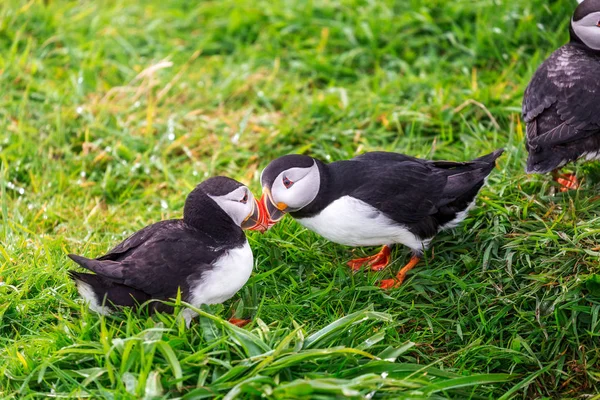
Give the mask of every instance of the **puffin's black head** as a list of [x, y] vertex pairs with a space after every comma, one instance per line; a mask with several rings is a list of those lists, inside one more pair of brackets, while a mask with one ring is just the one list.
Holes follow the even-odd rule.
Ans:
[[260, 203], [262, 203], [268, 219], [267, 223], [268, 228], [284, 217], [285, 213], [297, 211], [310, 204], [316, 197], [320, 189], [321, 179], [317, 161], [311, 157], [303, 155], [286, 155], [271, 162], [263, 171], [261, 175], [261, 184], [263, 188], [263, 192]]
[[184, 221], [193, 226], [200, 227], [206, 224], [208, 220], [220, 217], [231, 220], [236, 225], [244, 229], [258, 230], [263, 232], [267, 229], [262, 222], [265, 215], [261, 206], [255, 199], [251, 191], [245, 186], [233, 179], [221, 176], [217, 176], [208, 179], [199, 184], [187, 197], [184, 208]]
[[592, 50], [596, 51], [600, 51], [600, 0], [584, 0], [576, 9], [572, 17], [570, 29], [571, 37], [571, 41], [580, 43]]

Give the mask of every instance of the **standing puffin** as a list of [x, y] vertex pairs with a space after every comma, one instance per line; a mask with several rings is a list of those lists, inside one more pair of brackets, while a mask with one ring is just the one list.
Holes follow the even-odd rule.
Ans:
[[600, 80], [598, 76], [600, 69], [600, 0], [584, 0], [576, 9], [570, 22], [570, 42], [559, 48], [538, 68], [525, 91], [522, 108], [523, 117], [526, 124], [526, 148], [529, 154], [526, 169], [526, 173], [546, 173], [552, 171], [556, 181], [563, 186], [560, 191], [578, 187], [577, 178], [571, 174], [558, 175], [557, 170], [569, 162], [582, 158], [589, 160], [600, 158]]
[[[253, 255], [242, 229], [265, 230], [261, 222], [263, 218], [262, 208], [249, 189], [233, 179], [218, 176], [208, 179], [197, 186], [187, 197], [184, 208], [183, 219], [166, 220], [152, 224], [135, 233], [106, 254], [92, 260], [75, 254], [69, 254], [70, 259], [96, 274], [69, 271], [81, 296], [88, 301], [92, 310], [102, 314], [108, 314], [118, 306], [137, 306], [151, 299], [166, 300], [176, 298], [180, 289], [182, 300], [194, 305], [221, 303], [232, 297], [247, 281], [253, 268]], [[151, 311], [171, 312], [173, 308], [158, 302], [152, 302], [149, 306]], [[186, 308], [183, 315], [188, 327], [195, 313]], [[232, 324], [245, 322], [231, 319]]]
[[502, 149], [469, 162], [429, 161], [396, 153], [382, 152], [367, 153], [349, 160], [334, 162], [329, 164], [305, 155], [286, 155], [271, 162], [262, 172], [261, 179], [263, 194], [260, 201], [267, 216], [265, 224], [269, 227], [288, 213], [307, 228], [334, 242], [350, 246], [372, 246], [383, 245], [382, 250], [374, 256], [352, 260], [347, 263], [354, 271], [363, 266], [370, 266], [372, 270], [382, 270], [390, 261], [390, 246], [397, 243], [404, 244], [412, 250], [412, 258], [398, 273], [394, 279], [383, 280], [379, 286], [385, 289], [399, 286], [405, 278], [407, 273], [417, 264], [433, 238], [439, 231], [457, 226], [466, 216], [469, 209], [474, 205], [475, 197], [495, 165], [495, 160], [503, 153]]

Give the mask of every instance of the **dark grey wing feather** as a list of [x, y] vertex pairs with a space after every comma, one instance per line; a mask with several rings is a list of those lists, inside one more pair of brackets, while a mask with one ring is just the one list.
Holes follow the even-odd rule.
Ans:
[[[405, 156], [395, 157], [390, 154], [371, 154], [367, 157], [361, 156], [361, 160], [370, 162], [346, 166], [354, 173], [340, 171], [343, 175], [350, 176], [353, 181], [360, 181], [365, 183], [355, 188], [350, 195], [371, 205], [395, 221], [406, 226], [414, 233], [423, 238], [433, 237], [440, 226], [452, 220], [457, 212], [464, 211], [473, 200], [489, 174], [495, 166], [495, 160], [503, 153], [503, 149], [469, 162], [429, 161]], [[356, 174], [363, 174], [359, 179]]]
[[[425, 164], [412, 161], [403, 161], [395, 164], [386, 163], [379, 165], [373, 173], [371, 179], [363, 180], [366, 184], [355, 189], [350, 195], [371, 205], [399, 223], [408, 224], [417, 223], [427, 216], [436, 212], [436, 205], [442, 194], [443, 189], [446, 184], [447, 178], [442, 174], [438, 174], [433, 171]], [[378, 182], [373, 185], [373, 181]]]
[[118, 280], [123, 278], [123, 266], [120, 262], [109, 260], [90, 259], [85, 257], [74, 254], [69, 254], [68, 257], [70, 258], [82, 267], [107, 277]]
[[209, 248], [204, 246], [196, 240], [186, 239], [181, 239], [176, 241], [155, 241], [144, 248], [142, 254], [133, 253], [122, 261], [123, 266], [121, 282], [126, 285], [142, 291], [156, 298], [167, 298], [175, 296], [179, 287], [181, 287], [182, 292], [188, 292], [190, 281], [200, 280], [204, 273], [212, 269], [212, 263], [223, 254], [223, 250]]
[[[495, 160], [502, 154], [503, 150], [499, 150], [493, 153], [470, 162], [430, 161], [404, 156], [398, 158], [399, 162], [391, 162], [393, 153], [384, 153], [379, 155], [371, 153], [368, 158], [363, 156], [363, 160], [370, 160], [362, 166], [353, 167], [355, 171], [370, 175], [370, 179], [359, 179], [367, 184], [355, 189], [351, 195], [372, 205], [396, 221], [403, 224], [416, 224], [437, 213], [440, 208], [468, 193], [474, 188], [479, 189], [485, 178], [495, 166]], [[348, 175], [355, 176], [356, 172]]]
[[96, 259], [99, 260], [113, 260], [117, 261], [125, 256], [130, 251], [142, 245], [146, 245], [152, 241], [152, 238], [161, 238], [165, 234], [171, 235], [177, 232], [184, 232], [186, 228], [182, 220], [165, 220], [147, 226], [136, 232], [112, 249], [106, 254]]
[[527, 126], [527, 141], [528, 147], [534, 149], [540, 146], [554, 146], [581, 139], [596, 133], [600, 128], [600, 104], [597, 99], [600, 94], [600, 81], [597, 77], [600, 66], [600, 57], [572, 44], [568, 44], [555, 51], [537, 70], [526, 90], [523, 101], [523, 116]]
[[208, 236], [186, 225], [181, 220], [171, 220], [151, 225], [137, 232], [106, 255], [95, 259], [88, 259], [84, 257], [73, 255], [68, 256], [83, 267], [88, 269], [105, 278], [148, 294], [156, 298], [168, 298], [176, 295], [178, 287], [187, 292], [190, 281], [199, 280], [204, 272], [212, 269], [212, 263], [224, 253], [224, 249], [213, 245], [213, 241]]

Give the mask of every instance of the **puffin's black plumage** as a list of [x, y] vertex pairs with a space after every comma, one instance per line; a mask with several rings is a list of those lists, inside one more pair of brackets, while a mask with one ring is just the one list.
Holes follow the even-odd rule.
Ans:
[[465, 217], [467, 212], [503, 150], [497, 151], [469, 162], [432, 161], [420, 159], [396, 153], [378, 152], [367, 153], [352, 159], [326, 164], [316, 159], [301, 155], [290, 155], [281, 157], [271, 162], [263, 171], [261, 178], [263, 189], [263, 204], [269, 215], [269, 225], [281, 219], [284, 213], [288, 213], [304, 226], [335, 242], [351, 246], [363, 246], [384, 245], [382, 251], [375, 256], [350, 261], [349, 265], [355, 270], [364, 265], [370, 265], [372, 269], [379, 270], [389, 263], [389, 245], [401, 243], [411, 248], [413, 252], [412, 260], [398, 275], [395, 281], [382, 281], [382, 287], [390, 287], [402, 282], [407, 271], [414, 267], [431, 240], [440, 230], [456, 226]]
[[[228, 249], [242, 246], [246, 239], [241, 229], [233, 224], [229, 226], [233, 235], [229, 236], [216, 239], [209, 234], [187, 224], [182, 220], [167, 220], [150, 225], [137, 232], [106, 254], [95, 259], [90, 259], [70, 253], [70, 258], [81, 266], [95, 273], [96, 275], [76, 273], [71, 274], [75, 280], [79, 279], [91, 285], [100, 303], [106, 295], [106, 306], [113, 308], [117, 306], [132, 306], [136, 303], [140, 304], [151, 299], [167, 300], [176, 296], [180, 287], [183, 301], [189, 301], [191, 284], [201, 281], [204, 274], [212, 269], [212, 264]], [[163, 311], [172, 310], [160, 302], [155, 302], [150, 305], [150, 310]]]
[[[464, 211], [474, 199], [484, 183], [485, 179], [494, 168], [496, 159], [503, 153], [502, 149], [469, 162], [431, 161], [391, 152], [370, 152], [348, 160], [339, 161], [327, 164], [315, 159], [320, 170], [321, 180], [319, 191], [313, 202], [299, 210], [289, 213], [293, 217], [299, 219], [313, 217], [334, 201], [348, 195], [363, 201], [409, 229], [413, 233], [422, 239], [432, 238], [437, 232], [439, 228], [453, 220], [459, 212]], [[290, 165], [308, 167], [313, 163], [313, 159], [305, 156], [291, 155], [279, 158], [269, 165], [273, 172], [279, 172], [286, 164]], [[270, 185], [277, 175], [266, 170], [263, 176], [263, 185]]]
[[[78, 284], [87, 284], [93, 291], [95, 297], [99, 300], [105, 297], [108, 301], [104, 305], [113, 309], [115, 305], [130, 307], [136, 307], [152, 299], [152, 296], [140, 290], [118, 283], [111, 279], [95, 274], [84, 273], [73, 271], [68, 271], [70, 277]], [[170, 308], [161, 303], [151, 303], [149, 306], [151, 311], [170, 311]], [[69, 257], [82, 266], [87, 263], [88, 259], [70, 253]]]
[[575, 31], [573, 25], [592, 13], [600, 12], [600, 0], [586, 0], [576, 8], [571, 24], [571, 40], [556, 51], [538, 68], [525, 91], [522, 107], [523, 118], [526, 123], [526, 147], [529, 153], [526, 169], [527, 173], [544, 173], [552, 171], [583, 156], [595, 157], [600, 148], [600, 83], [598, 76], [600, 69], [600, 52], [587, 46]]
[[[117, 306], [135, 306], [151, 299], [166, 300], [175, 298], [180, 289], [183, 301], [192, 302], [199, 294], [193, 291], [203, 284], [207, 284], [205, 276], [218, 267], [219, 261], [236, 249], [246, 249], [243, 261], [252, 263], [252, 256], [242, 229], [218, 203], [215, 197], [229, 194], [242, 186], [239, 182], [223, 177], [214, 177], [198, 185], [186, 199], [183, 219], [162, 221], [148, 226], [135, 233], [103, 256], [92, 259], [69, 253], [70, 258], [81, 266], [95, 273], [90, 274], [71, 271], [70, 275], [75, 281], [82, 296], [95, 303], [97, 311], [103, 312], [105, 306], [113, 309]], [[161, 302], [152, 302], [149, 306], [150, 311], [172, 311]], [[219, 297], [219, 290], [228, 293], [231, 288], [216, 288], [211, 298]], [[247, 199], [254, 204], [254, 198]]]

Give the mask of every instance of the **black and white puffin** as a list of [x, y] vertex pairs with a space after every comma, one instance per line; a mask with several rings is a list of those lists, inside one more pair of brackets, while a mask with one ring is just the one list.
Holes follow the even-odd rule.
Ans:
[[502, 149], [469, 162], [429, 161], [391, 152], [374, 152], [363, 154], [352, 159], [326, 164], [319, 160], [305, 155], [286, 155], [271, 162], [262, 172], [261, 179], [263, 194], [260, 201], [268, 218], [264, 223], [269, 227], [288, 213], [302, 225], [331, 241], [348, 246], [383, 246], [382, 250], [374, 256], [352, 260], [347, 263], [354, 271], [366, 265], [375, 270], [381, 270], [390, 262], [390, 246], [397, 243], [405, 244], [413, 251], [409, 263], [400, 270], [394, 279], [383, 280], [379, 286], [385, 289], [400, 286], [409, 271], [416, 265], [434, 237], [439, 231], [457, 226], [466, 216], [469, 209], [473, 206], [477, 194], [495, 165], [495, 160], [503, 153]]
[[569, 162], [582, 158], [589, 160], [600, 158], [600, 80], [598, 76], [600, 69], [600, 0], [584, 0], [575, 10], [570, 25], [570, 41], [556, 51], [538, 68], [525, 91], [522, 108], [523, 117], [526, 124], [526, 148], [529, 153], [526, 168], [526, 173], [546, 173], [552, 171], [556, 181], [563, 186], [562, 191], [578, 187], [576, 176], [569, 174], [559, 175], [557, 170]]
[[[262, 223], [264, 213], [261, 206], [247, 187], [230, 178], [219, 176], [203, 181], [187, 196], [182, 219], [165, 220], [148, 226], [135, 233], [106, 254], [92, 260], [75, 254], [69, 254], [70, 259], [96, 274], [69, 271], [81, 296], [88, 301], [91, 309], [101, 314], [107, 314], [121, 305], [135, 307], [151, 299], [166, 300], [175, 298], [180, 290], [182, 300], [194, 305], [222, 303], [233, 296], [247, 281], [253, 268], [253, 254], [242, 229], [264, 230]], [[172, 308], [157, 301], [149, 304], [150, 311], [172, 312]], [[183, 313], [187, 326], [196, 314], [187, 308]], [[241, 325], [243, 320], [230, 320]]]

